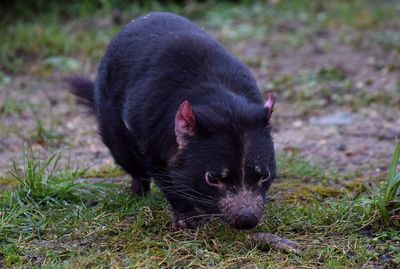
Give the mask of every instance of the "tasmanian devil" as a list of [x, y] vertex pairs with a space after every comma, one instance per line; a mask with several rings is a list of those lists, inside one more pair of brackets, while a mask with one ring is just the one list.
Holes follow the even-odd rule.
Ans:
[[174, 215], [173, 227], [183, 229], [194, 225], [193, 221], [199, 213], [219, 216], [233, 228], [248, 229], [257, 225], [262, 216], [266, 192], [275, 177], [275, 160], [269, 120], [273, 109], [274, 97], [269, 93], [267, 100], [263, 100], [255, 80], [247, 67], [223, 48], [217, 41], [192, 22], [182, 17], [167, 13], [150, 13], [131, 22], [112, 40], [99, 66], [95, 82], [81, 77], [74, 77], [69, 80], [72, 91], [78, 98], [92, 109], [97, 118], [102, 140], [109, 149], [117, 164], [133, 177], [132, 190], [135, 194], [143, 195], [149, 192], [150, 177], [162, 191], [172, 207]]

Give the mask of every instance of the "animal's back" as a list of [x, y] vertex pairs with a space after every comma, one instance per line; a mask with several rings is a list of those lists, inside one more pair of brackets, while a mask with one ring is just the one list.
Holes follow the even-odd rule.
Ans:
[[160, 12], [153, 12], [128, 23], [109, 45], [100, 65], [97, 84], [99, 93], [107, 96], [118, 95], [119, 90], [124, 90], [128, 87], [132, 88], [136, 82], [144, 78], [144, 75], [148, 75], [149, 69], [154, 68], [160, 60], [157, 56], [167, 47], [170, 39], [174, 39], [177, 32], [182, 32], [194, 34], [205, 34], [195, 24], [184, 18], [173, 14]]
[[230, 54], [212, 37], [189, 20], [171, 13], [154, 12], [134, 20], [125, 27], [110, 44], [100, 66], [97, 87], [100, 95], [108, 98], [114, 96], [121, 97], [121, 91], [143, 89], [143, 87], [135, 88], [136, 85], [149, 84], [145, 81], [155, 84], [159, 80], [168, 79], [186, 88], [192, 88], [193, 84], [210, 80], [228, 84], [228, 89], [244, 95], [248, 95], [250, 99], [260, 101], [259, 94], [255, 81], [249, 71], [243, 64]]
[[[99, 68], [96, 84], [96, 102], [98, 109], [100, 130], [105, 141], [110, 136], [128, 132], [125, 128], [129, 128], [130, 136], [134, 136], [137, 143], [137, 147], [143, 158], [149, 158], [148, 162], [163, 166], [171, 150], [161, 146], [174, 144], [174, 117], [179, 105], [185, 100], [189, 100], [192, 105], [216, 102], [227, 109], [235, 109], [232, 101], [234, 95], [251, 103], [261, 104], [263, 102], [255, 81], [250, 72], [243, 64], [229, 53], [213, 38], [193, 23], [184, 18], [173, 14], [155, 12], [139, 18], [128, 24], [110, 44]], [[213, 100], [209, 100], [210, 91], [217, 92]]]

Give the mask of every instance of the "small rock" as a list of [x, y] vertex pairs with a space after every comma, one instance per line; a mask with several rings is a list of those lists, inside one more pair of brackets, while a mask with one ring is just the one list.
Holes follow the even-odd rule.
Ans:
[[367, 62], [367, 64], [372, 65], [374, 65], [376, 63], [376, 59], [373, 57], [368, 57]]
[[355, 85], [356, 88], [358, 89], [362, 89], [365, 85], [366, 84], [362, 81], [357, 81]]
[[347, 147], [345, 144], [341, 143], [338, 145], [337, 145], [336, 149], [339, 151], [344, 151], [348, 148]]
[[300, 128], [298, 127], [302, 127], [303, 123], [301, 120], [297, 120], [293, 122], [293, 127]]

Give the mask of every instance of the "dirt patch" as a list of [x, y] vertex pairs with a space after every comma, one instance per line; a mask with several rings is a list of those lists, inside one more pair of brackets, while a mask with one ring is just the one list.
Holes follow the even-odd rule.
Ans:
[[78, 162], [80, 167], [84, 168], [89, 167], [96, 168], [113, 162], [107, 150], [103, 145], [97, 132], [95, 119], [86, 113], [85, 109], [76, 105], [72, 97], [67, 91], [62, 76], [57, 74], [53, 77], [44, 79], [25, 76], [14, 77], [11, 83], [5, 87], [5, 91], [0, 91], [0, 100], [14, 100], [25, 103], [23, 109], [17, 113], [9, 114], [3, 113], [1, 117], [0, 158], [0, 175], [4, 176], [7, 172], [12, 160], [21, 161], [24, 147], [29, 143], [34, 149], [39, 150], [43, 158], [58, 150], [62, 151], [64, 161], [69, 158]]

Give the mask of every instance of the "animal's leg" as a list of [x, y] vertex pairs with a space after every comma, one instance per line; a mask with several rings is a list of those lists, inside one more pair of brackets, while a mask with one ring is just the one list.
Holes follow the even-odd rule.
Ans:
[[[109, 149], [116, 163], [124, 169], [132, 178], [132, 184], [131, 191], [136, 195], [145, 195], [150, 192], [150, 177], [147, 171], [142, 157], [140, 154], [135, 142], [130, 138], [128, 133], [126, 133], [126, 130], [120, 130], [117, 132], [116, 127], [114, 130], [111, 128], [102, 128], [101, 131], [103, 141]], [[116, 135], [116, 133], [124, 134], [122, 135]], [[112, 134], [110, 130], [113, 130]]]
[[132, 182], [131, 189], [133, 194], [137, 195], [141, 195], [143, 196], [150, 192], [150, 178], [149, 180], [143, 179], [138, 179], [132, 176]]

